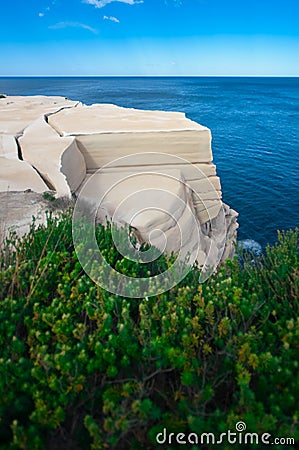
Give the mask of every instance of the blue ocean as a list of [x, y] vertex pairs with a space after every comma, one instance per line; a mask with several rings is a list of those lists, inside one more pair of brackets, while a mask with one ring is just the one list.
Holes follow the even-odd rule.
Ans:
[[277, 230], [293, 228], [299, 225], [299, 180], [299, 78], [261, 78], [169, 77], [128, 77], [124, 78], [102, 77], [74, 78], [0, 78], [0, 93], [11, 95], [58, 95], [81, 101], [87, 104], [98, 103], [114, 103], [121, 106], [135, 108], [185, 112], [187, 117], [210, 128], [213, 136], [213, 152], [218, 174], [221, 178], [224, 201], [238, 212], [240, 227], [238, 236], [240, 240], [252, 239], [264, 246], [276, 240]]

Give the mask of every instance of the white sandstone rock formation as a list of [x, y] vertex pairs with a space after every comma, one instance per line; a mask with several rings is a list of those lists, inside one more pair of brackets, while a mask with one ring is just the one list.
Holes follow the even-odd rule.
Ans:
[[1, 126], [0, 133], [19, 136], [28, 125], [39, 117], [48, 114], [58, 111], [63, 108], [80, 106], [80, 102], [74, 102], [62, 97], [34, 96], [8, 96], [10, 97], [0, 98], [0, 122]]
[[[100, 171], [91, 178], [84, 186], [79, 197], [86, 202], [99, 206], [97, 218], [101, 223], [112, 222], [120, 226], [128, 225], [134, 229], [140, 242], [149, 242], [163, 252], [165, 250], [169, 253], [173, 252], [181, 254], [182, 259], [196, 250], [200, 234], [197, 229], [199, 224], [193, 207], [191, 190], [186, 187], [185, 181], [179, 168], [173, 169], [163, 168], [156, 172], [146, 169], [138, 173], [127, 170], [112, 172]], [[200, 254], [203, 265], [203, 254]]]
[[[91, 173], [108, 164], [110, 169], [115, 168], [127, 167], [128, 163], [126, 158], [120, 158], [133, 154], [135, 159], [130, 166], [131, 171], [134, 166], [137, 173], [151, 164], [167, 167], [172, 164], [170, 155], [177, 156], [195, 165], [199, 170], [197, 174], [188, 163], [181, 162], [180, 169], [185, 180], [196, 193], [200, 194], [200, 200], [197, 196], [193, 201], [197, 201], [199, 218], [203, 222], [207, 220], [206, 210], [202, 208], [201, 200], [212, 202], [209, 211], [210, 218], [216, 217], [221, 207], [221, 189], [219, 180], [216, 174], [216, 168], [212, 163], [211, 134], [210, 130], [186, 118], [184, 113], [156, 111], [144, 111], [103, 104], [99, 105], [85, 106], [78, 108], [64, 109], [49, 117], [49, 124], [62, 136], [75, 136], [78, 146], [85, 159], [88, 173]], [[154, 152], [157, 158], [152, 158], [147, 152]]]
[[[61, 140], [59, 136], [46, 122], [47, 116], [64, 108], [73, 108], [82, 104], [60, 97], [34, 96], [29, 97], [19, 96], [0, 98], [0, 157], [6, 158], [4, 162], [1, 158], [0, 175], [1, 191], [21, 191], [30, 189], [36, 192], [41, 192], [53, 189], [57, 191], [59, 195], [65, 195], [70, 196], [82, 182], [86, 173], [84, 159], [71, 138]], [[29, 134], [29, 145], [27, 146], [28, 138]], [[24, 150], [21, 143], [23, 139]]]
[[31, 165], [24, 161], [17, 160], [4, 158], [0, 158], [0, 192], [19, 191], [24, 191], [29, 189], [35, 192], [40, 193], [48, 190], [47, 186]]
[[0, 191], [23, 191], [30, 189], [36, 193], [52, 189], [60, 196], [81, 195], [94, 206], [102, 199], [98, 213], [98, 219], [103, 222], [110, 220], [131, 226], [140, 242], [150, 242], [162, 251], [179, 252], [184, 256], [191, 252], [201, 264], [213, 266], [218, 260], [233, 256], [237, 226], [237, 213], [222, 202], [221, 184], [212, 161], [211, 138], [210, 130], [186, 118], [184, 113], [153, 111], [144, 111], [103, 104], [88, 106], [59, 97], [36, 96], [32, 97], [7, 97], [0, 100]]
[[66, 196], [70, 197], [72, 192], [75, 192], [85, 178], [86, 172], [86, 168], [84, 159], [78, 148], [74, 137], [65, 137], [61, 138], [56, 132], [44, 119], [44, 117], [40, 117], [29, 125], [24, 131], [22, 136], [19, 139], [19, 143], [22, 150], [23, 159], [27, 161], [38, 170], [50, 189], [54, 190], [62, 196]]
[[[193, 163], [198, 163], [200, 147], [200, 163], [210, 163], [212, 158], [210, 130], [186, 118], [184, 113], [153, 111], [144, 111], [103, 104], [101, 105], [84, 106], [80, 108], [65, 109], [56, 114], [49, 117], [49, 123], [63, 136], [75, 135], [80, 149], [85, 156], [88, 170], [96, 169], [110, 162], [114, 156], [118, 158], [132, 153], [157, 152], [177, 155]], [[98, 151], [100, 144], [102, 152]], [[113, 155], [110, 154], [113, 148]]]
[[11, 135], [0, 134], [0, 192], [23, 191], [28, 189], [40, 193], [49, 189], [38, 174], [31, 165], [26, 162], [19, 159], [18, 156], [18, 149], [15, 137]]

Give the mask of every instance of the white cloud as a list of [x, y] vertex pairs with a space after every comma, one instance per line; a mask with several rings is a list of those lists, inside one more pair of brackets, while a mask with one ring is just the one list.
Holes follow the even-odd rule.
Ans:
[[97, 8], [102, 8], [108, 4], [112, 3], [113, 2], [119, 2], [124, 3], [129, 5], [133, 5], [143, 3], [143, 0], [82, 0], [83, 2], [84, 3], [92, 5], [96, 7]]
[[109, 16], [103, 16], [104, 21], [105, 20], [108, 20], [116, 23], [120, 23], [120, 20], [118, 18], [111, 16], [107, 17]]
[[[40, 17], [44, 17], [46, 14], [47, 13], [50, 11], [50, 6], [46, 7], [44, 10], [44, 12], [39, 12], [38, 15]], [[53, 3], [54, 5], [54, 2]]]
[[48, 27], [51, 29], [61, 29], [70, 27], [75, 28], [81, 28], [89, 31], [95, 34], [99, 33], [98, 32], [97, 30], [85, 24], [77, 22], [60, 22]]

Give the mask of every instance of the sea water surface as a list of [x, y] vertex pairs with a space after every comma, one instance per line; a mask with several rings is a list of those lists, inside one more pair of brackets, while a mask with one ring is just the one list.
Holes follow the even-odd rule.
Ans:
[[135, 108], [185, 112], [187, 117], [210, 128], [213, 136], [213, 155], [221, 181], [224, 201], [239, 212], [239, 239], [252, 239], [264, 246], [275, 241], [278, 230], [293, 228], [299, 225], [299, 199], [298, 195], [299, 153], [299, 78], [175, 77], [92, 77], [58, 78], [0, 78], [0, 92], [9, 95], [58, 95], [81, 101], [87, 104], [98, 103], [112, 103], [122, 106]]

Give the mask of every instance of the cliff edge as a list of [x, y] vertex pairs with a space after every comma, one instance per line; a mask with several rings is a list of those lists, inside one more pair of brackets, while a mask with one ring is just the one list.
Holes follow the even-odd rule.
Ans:
[[[0, 98], [0, 180], [1, 222], [8, 228], [21, 222], [24, 231], [24, 209], [28, 208], [26, 218], [30, 216], [32, 205], [29, 194], [27, 203], [25, 190], [40, 194], [51, 189], [60, 197], [80, 197], [98, 208], [97, 219], [102, 222], [109, 220], [132, 228], [140, 242], [150, 242], [162, 251], [181, 252], [183, 257], [191, 252], [200, 265], [212, 265], [233, 255], [238, 225], [237, 220], [238, 214], [222, 201], [221, 185], [213, 162], [210, 130], [186, 118], [184, 113], [138, 110], [107, 104], [86, 105], [60, 97], [33, 96], [29, 97], [10, 97]], [[23, 194], [19, 220], [17, 209], [12, 216], [10, 208], [4, 208], [3, 201], [11, 205], [7, 199], [11, 193], [15, 196], [17, 191]], [[41, 201], [41, 210], [45, 209], [45, 203]], [[36, 200], [33, 213], [36, 214]]]

